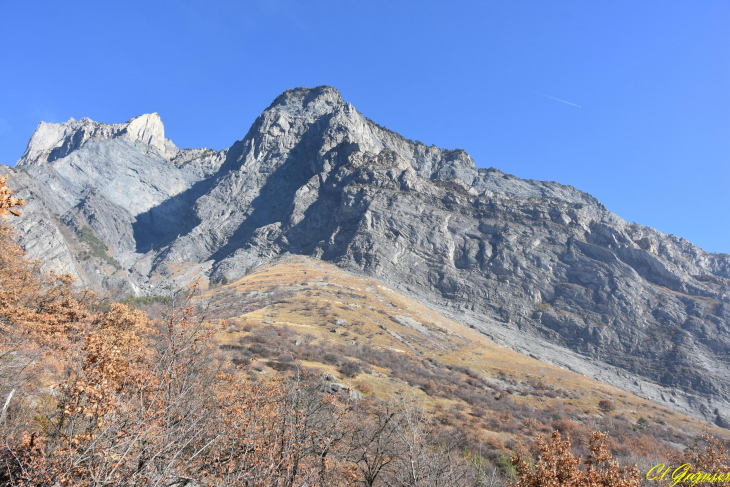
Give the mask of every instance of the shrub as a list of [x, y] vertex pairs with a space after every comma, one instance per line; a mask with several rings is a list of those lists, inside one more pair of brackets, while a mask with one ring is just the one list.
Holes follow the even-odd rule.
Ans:
[[511, 460], [510, 455], [506, 454], [502, 451], [499, 455], [495, 463], [497, 467], [500, 472], [506, 479], [513, 480], [517, 478], [517, 469]]
[[351, 378], [356, 376], [362, 372], [362, 367], [358, 362], [351, 360], [347, 360], [340, 365], [339, 370], [345, 377]]
[[322, 356], [322, 360], [324, 363], [333, 364], [333, 365], [338, 363], [341, 362], [342, 358], [340, 355], [332, 352], [327, 352]]
[[248, 346], [248, 350], [253, 354], [260, 357], [268, 357], [272, 356], [274, 352], [261, 343], [254, 343]]
[[285, 371], [296, 370], [296, 365], [292, 362], [268, 361], [267, 364], [269, 367], [277, 371], [281, 372]]
[[599, 401], [598, 406], [600, 410], [607, 413], [615, 410], [616, 408], [615, 404], [612, 401], [605, 399]]
[[367, 394], [371, 394], [374, 390], [373, 386], [369, 383], [361, 380], [362, 381], [358, 381], [355, 385], [362, 393]]
[[169, 305], [173, 303], [173, 298], [169, 296], [146, 296], [138, 297], [130, 296], [119, 301], [120, 303], [137, 308], [143, 306], [147, 306], [155, 304]]
[[681, 454], [675, 454], [672, 461], [679, 465], [687, 464], [691, 464], [691, 470], [688, 470], [681, 481], [675, 485], [684, 486], [694, 485], [694, 481], [690, 480], [700, 472], [712, 474], [718, 473], [727, 475], [730, 470], [728, 463], [730, 459], [725, 443], [721, 440], [714, 437], [708, 433], [704, 433], [700, 439], [695, 438], [693, 445], [689, 447]]
[[517, 470], [517, 482], [513, 485], [517, 487], [545, 487], [552, 486], [575, 487], [640, 487], [641, 477], [635, 465], [629, 468], [620, 466], [613, 459], [606, 446], [608, 434], [592, 431], [590, 437], [589, 455], [581, 463], [581, 458], [572, 453], [569, 436], [563, 440], [559, 432], [554, 431], [549, 442], [539, 436], [536, 441], [539, 455], [533, 467], [521, 456], [513, 454], [510, 462]]
[[22, 206], [26, 204], [25, 200], [16, 198], [11, 195], [15, 192], [9, 189], [6, 184], [9, 177], [9, 175], [5, 176], [0, 176], [0, 216], [5, 220], [9, 219], [7, 215], [9, 213], [17, 217], [22, 216], [22, 213], [17, 208], [18, 206]]

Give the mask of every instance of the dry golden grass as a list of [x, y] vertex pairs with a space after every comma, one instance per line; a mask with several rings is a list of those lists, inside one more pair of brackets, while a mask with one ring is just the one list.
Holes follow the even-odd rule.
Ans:
[[[617, 407], [611, 414], [635, 422], [641, 417], [651, 418], [655, 427], [672, 428], [691, 436], [707, 430], [720, 437], [728, 437], [727, 432], [591, 378], [553, 366], [500, 346], [478, 332], [449, 319], [371, 279], [352, 275], [333, 265], [300, 256], [294, 256], [259, 268], [249, 275], [227, 285], [208, 290], [198, 299], [208, 307], [210, 319], [226, 319], [230, 324], [228, 332], [218, 335], [223, 343], [234, 343], [247, 335], [242, 325], [259, 326], [263, 325], [284, 326], [296, 335], [309, 336], [311, 340], [344, 345], [366, 344], [423, 359], [434, 358], [442, 363], [471, 368], [485, 379], [503, 384], [530, 384], [536, 387], [560, 392], [557, 397], [511, 394], [511, 401], [546, 410], [568, 409], [584, 423], [607, 415], [598, 405], [601, 400], [610, 399]], [[408, 390], [433, 405], [446, 409], [462, 401], [426, 395], [421, 389], [409, 386], [407, 381], [388, 376], [390, 371], [373, 366], [372, 373], [362, 373], [348, 380], [356, 389], [361, 383], [377, 397], [385, 398], [400, 390]], [[316, 367], [325, 372], [338, 375], [335, 366], [305, 360], [304, 366]], [[472, 413], [471, 406], [460, 404], [465, 413]]]

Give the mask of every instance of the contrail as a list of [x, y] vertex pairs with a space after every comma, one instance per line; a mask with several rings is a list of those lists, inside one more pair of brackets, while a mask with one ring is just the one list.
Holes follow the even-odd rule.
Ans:
[[532, 91], [533, 93], [552, 99], [558, 101], [577, 107], [581, 108], [581, 106], [564, 100], [560, 99], [547, 95], [543, 94], [538, 92]]

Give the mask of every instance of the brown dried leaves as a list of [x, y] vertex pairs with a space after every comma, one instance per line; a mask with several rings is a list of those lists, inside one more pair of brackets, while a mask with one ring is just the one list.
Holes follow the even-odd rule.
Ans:
[[9, 175], [5, 176], [0, 176], [0, 216], [7, 221], [8, 217], [7, 214], [9, 213], [15, 216], [20, 217], [23, 213], [15, 207], [26, 205], [26, 202], [22, 199], [13, 197], [12, 195], [14, 191], [9, 189], [6, 184], [9, 177]]

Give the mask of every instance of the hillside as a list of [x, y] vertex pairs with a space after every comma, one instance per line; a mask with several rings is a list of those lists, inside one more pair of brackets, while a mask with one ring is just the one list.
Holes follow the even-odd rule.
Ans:
[[[329, 375], [332, 382], [355, 389], [361, 396], [388, 399], [400, 394], [412, 395], [437, 410], [444, 424], [457, 426], [465, 435], [464, 440], [473, 451], [481, 451], [493, 461], [510, 449], [529, 444], [536, 434], [548, 434], [555, 429], [570, 433], [579, 447], [587, 441], [589, 428], [608, 431], [615, 440], [614, 448], [629, 460], [647, 463], [664, 457], [706, 429], [707, 424], [598, 381], [542, 362], [500, 346], [475, 330], [448, 319], [369, 278], [355, 276], [330, 264], [300, 256], [288, 256], [260, 268], [239, 280], [204, 291], [195, 301], [207, 321], [225, 324], [217, 338], [227, 357], [235, 363], [248, 364], [257, 378], [291, 373], [295, 366]], [[726, 437], [724, 429], [709, 427], [715, 436]]]

